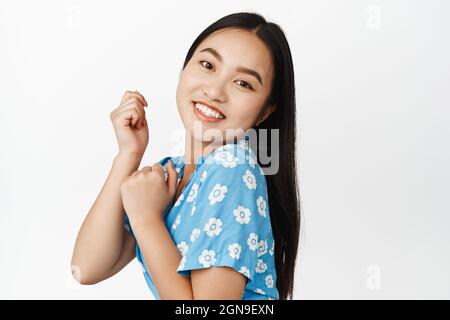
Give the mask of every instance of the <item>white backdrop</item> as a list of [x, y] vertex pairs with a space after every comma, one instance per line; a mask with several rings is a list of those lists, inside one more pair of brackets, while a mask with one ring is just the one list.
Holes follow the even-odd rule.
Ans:
[[105, 181], [117, 149], [109, 114], [118, 105], [125, 90], [139, 90], [149, 102], [147, 117], [150, 128], [150, 141], [142, 165], [152, 164], [168, 154], [181, 154], [183, 127], [176, 108], [175, 93], [179, 72], [190, 44], [201, 31], [220, 17], [236, 11], [256, 11], [283, 28], [289, 40], [295, 65], [298, 110], [300, 185], [303, 213], [302, 230], [295, 285], [295, 299], [345, 299], [450, 298], [449, 170], [450, 104], [449, 21], [446, 16], [450, 9], [448, 1], [260, 1], [179, 1], [1, 1], [0, 7], [0, 298], [7, 299], [85, 299], [152, 299], [136, 259], [114, 277], [94, 286], [80, 286], [70, 276], [70, 260], [78, 229]]

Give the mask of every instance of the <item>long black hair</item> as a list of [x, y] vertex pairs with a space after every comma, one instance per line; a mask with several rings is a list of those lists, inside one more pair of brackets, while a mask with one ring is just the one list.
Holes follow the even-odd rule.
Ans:
[[[276, 285], [281, 300], [292, 299], [295, 266], [299, 243], [300, 223], [300, 197], [297, 183], [296, 146], [296, 112], [295, 89], [293, 63], [289, 45], [283, 31], [277, 24], [267, 21], [259, 14], [247, 12], [241, 12], [228, 15], [218, 20], [209, 26], [195, 39], [188, 52], [183, 66], [183, 70], [190, 60], [199, 44], [209, 35], [218, 30], [226, 28], [237, 28], [254, 32], [266, 45], [271, 52], [274, 68], [274, 74], [271, 92], [267, 98], [265, 108], [271, 104], [276, 106], [273, 112], [263, 121], [254, 126], [258, 142], [261, 129], [267, 129], [266, 132], [276, 128], [279, 133], [279, 168], [276, 174], [266, 176], [270, 216], [275, 244], [275, 263], [277, 275]], [[270, 144], [267, 153], [273, 157]], [[258, 163], [262, 167], [258, 156]]]

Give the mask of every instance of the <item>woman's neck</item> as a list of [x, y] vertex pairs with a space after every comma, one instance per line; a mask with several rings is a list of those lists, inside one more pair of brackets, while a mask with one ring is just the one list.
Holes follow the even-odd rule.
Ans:
[[193, 138], [187, 131], [185, 141], [185, 152], [184, 157], [185, 167], [191, 168], [195, 168], [196, 165], [199, 158], [205, 156], [209, 155], [213, 150], [221, 145], [200, 141]]

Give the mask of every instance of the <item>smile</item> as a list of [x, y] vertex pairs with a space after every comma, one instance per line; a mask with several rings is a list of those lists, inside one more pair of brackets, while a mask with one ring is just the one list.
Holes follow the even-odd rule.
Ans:
[[203, 120], [208, 121], [216, 122], [225, 119], [225, 116], [221, 113], [203, 104], [196, 102], [193, 101], [193, 104], [196, 115]]

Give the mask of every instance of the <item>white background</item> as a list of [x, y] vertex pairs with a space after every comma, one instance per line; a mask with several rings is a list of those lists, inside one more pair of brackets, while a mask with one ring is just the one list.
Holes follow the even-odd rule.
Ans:
[[125, 90], [139, 90], [149, 102], [147, 116], [150, 126], [150, 143], [141, 166], [154, 163], [164, 156], [183, 153], [183, 127], [176, 108], [175, 92], [179, 74], [187, 51], [197, 35], [215, 20], [234, 11], [255, 11], [281, 26], [287, 35], [294, 58], [298, 108], [298, 153], [300, 188], [302, 203], [302, 231], [295, 283], [295, 299], [383, 299], [450, 298], [449, 177], [450, 98], [449, 1], [245, 1], [157, 1], [10, 1], [0, 2], [0, 298], [7, 299], [92, 299], [152, 299], [136, 259], [114, 277], [94, 286], [80, 286], [70, 276], [70, 261], [77, 232], [108, 174], [117, 148], [109, 114], [118, 105]]

